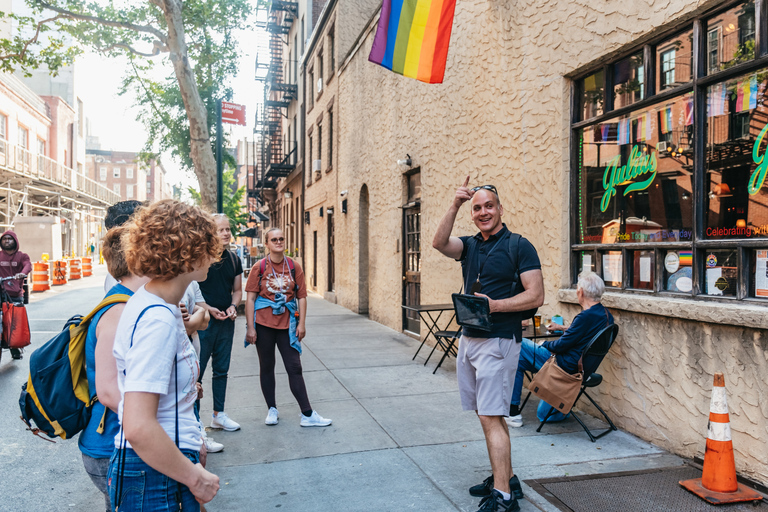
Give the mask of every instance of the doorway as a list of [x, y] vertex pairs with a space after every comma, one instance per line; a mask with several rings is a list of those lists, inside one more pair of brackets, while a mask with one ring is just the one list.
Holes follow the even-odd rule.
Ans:
[[[420, 205], [404, 208], [404, 229], [403, 238], [404, 270], [403, 274], [404, 290], [404, 305], [409, 306], [420, 306]], [[419, 313], [404, 309], [404, 329], [416, 334], [420, 333]]]
[[313, 263], [312, 284], [313, 288], [317, 291], [317, 283], [318, 267], [317, 263], [318, 241], [318, 237], [316, 229], [313, 233]]
[[334, 246], [335, 242], [334, 237], [334, 217], [333, 210], [327, 209], [328, 229], [328, 278], [327, 291], [333, 292], [335, 288], [335, 267]]
[[358, 256], [359, 260], [358, 299], [358, 314], [368, 314], [369, 310], [369, 237], [369, 201], [367, 185], [363, 185], [360, 193], [359, 206], [360, 217], [359, 220], [359, 252]]

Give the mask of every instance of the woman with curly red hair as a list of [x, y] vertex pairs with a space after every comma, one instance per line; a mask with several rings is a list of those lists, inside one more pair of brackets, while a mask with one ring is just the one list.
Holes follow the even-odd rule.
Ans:
[[222, 250], [212, 217], [197, 207], [172, 200], [163, 200], [139, 210], [124, 237], [126, 261], [130, 273], [151, 278], [127, 302], [119, 323], [113, 351], [117, 365], [118, 383], [121, 396], [118, 409], [121, 428], [115, 439], [116, 450], [111, 459], [108, 478], [112, 505], [127, 510], [161, 511], [170, 510], [199, 511], [199, 504], [212, 500], [219, 488], [219, 478], [204, 469], [200, 462], [202, 431], [193, 409], [197, 398], [198, 358], [186, 332], [178, 305], [191, 281], [205, 279], [208, 268]]

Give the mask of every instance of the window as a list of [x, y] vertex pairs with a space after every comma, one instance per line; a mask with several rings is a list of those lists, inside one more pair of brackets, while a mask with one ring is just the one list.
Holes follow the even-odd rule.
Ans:
[[7, 116], [4, 114], [0, 114], [0, 139], [5, 140], [7, 140]]
[[126, 199], [130, 199], [134, 198], [134, 185], [132, 184], [127, 184], [126, 189]]
[[298, 62], [300, 57], [298, 49], [298, 37], [296, 34], [294, 37], [294, 45], [293, 45], [296, 55], [293, 61], [293, 75], [295, 82], [298, 82]]
[[39, 156], [46, 156], [46, 141], [42, 139], [38, 138], [37, 141], [37, 152]]
[[113, 178], [120, 178], [121, 173], [121, 169], [118, 167], [114, 167], [113, 170]]
[[314, 164], [313, 155], [313, 137], [310, 135], [308, 139], [308, 162], [310, 170], [308, 177], [309, 183], [312, 183], [313, 179]]
[[287, 84], [292, 84], [293, 82], [291, 75], [292, 63], [292, 54], [289, 50], [288, 59], [288, 61], [286, 67]]
[[324, 64], [323, 53], [321, 49], [318, 53], [317, 62], [318, 71], [317, 73], [319, 82], [318, 90], [318, 94], [322, 92], [322, 87], [325, 85], [323, 81]]
[[102, 166], [102, 167], [99, 168], [100, 175], [99, 179], [101, 180], [99, 181], [106, 181], [107, 179], [107, 171], [108, 171], [107, 167]]
[[302, 15], [301, 24], [301, 54], [303, 55], [305, 51], [305, 42], [306, 38], [305, 29], [305, 21], [303, 16]]
[[85, 122], [84, 119], [84, 109], [82, 100], [79, 98], [77, 98], [78, 118], [78, 135], [82, 137], [84, 133], [83, 131]]
[[329, 69], [332, 74], [335, 70], [335, 28], [331, 28], [328, 35], [328, 42], [329, 64]]
[[328, 114], [328, 122], [329, 130], [328, 137], [329, 141], [328, 158], [328, 167], [332, 169], [333, 163], [333, 111], [329, 109]]
[[310, 70], [308, 75], [309, 77], [308, 84], [307, 84], [309, 103], [309, 110], [311, 110], [314, 104], [314, 71]]
[[121, 193], [121, 185], [118, 183], [114, 184], [113, 185], [113, 190], [116, 194], [120, 195]]
[[152, 191], [152, 185], [151, 181], [148, 180], [146, 183], [147, 194], [148, 196], [151, 195]]
[[321, 166], [322, 168], [322, 140], [323, 142], [322, 135], [322, 125], [318, 125], [317, 130], [318, 157], [317, 160], [321, 162]]
[[134, 170], [132, 167], [128, 167], [127, 169], [126, 167], [126, 178], [129, 179], [133, 179], [134, 174]]
[[[701, 34], [698, 45], [704, 49], [699, 67], [724, 77], [718, 80], [701, 82], [694, 77], [693, 32], [689, 28], [672, 37], [647, 43], [655, 54], [656, 88], [647, 92], [641, 84], [647, 62], [640, 63], [641, 50], [615, 63], [596, 63], [596, 69], [576, 82], [582, 121], [573, 127], [575, 153], [573, 164], [572, 266], [574, 282], [581, 269], [593, 270], [603, 276], [607, 286], [632, 293], [669, 294], [725, 300], [768, 300], [768, 109], [764, 105], [768, 88], [768, 67], [753, 63], [756, 33], [753, 2], [744, 2], [702, 20], [709, 30]], [[612, 72], [613, 104], [603, 105], [602, 74], [607, 69]], [[675, 88], [679, 92], [657, 96], [653, 94]], [[608, 110], [623, 108], [618, 116]]]
[[28, 129], [19, 124], [18, 129], [19, 133], [18, 134], [18, 144], [21, 148], [28, 149], [28, 140], [29, 136]]

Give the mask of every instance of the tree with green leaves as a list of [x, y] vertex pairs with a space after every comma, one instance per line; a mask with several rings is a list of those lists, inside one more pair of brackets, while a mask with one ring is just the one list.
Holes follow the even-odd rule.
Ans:
[[[247, 0], [139, 0], [117, 4], [103, 1], [85, 2], [81, 0], [24, 0], [32, 10], [32, 17], [3, 13], [16, 24], [16, 31], [10, 39], [0, 39], [0, 71], [12, 72], [19, 69], [25, 72], [46, 65], [52, 74], [69, 63], [87, 47], [113, 57], [124, 55], [129, 57], [134, 78], [127, 77], [122, 89], [141, 88], [147, 96], [143, 102], [162, 123], [149, 124], [149, 137], [160, 142], [160, 149], [168, 149], [188, 167], [192, 167], [198, 180], [202, 205], [212, 210], [216, 207], [216, 166], [210, 130], [215, 118], [215, 95], [229, 92], [223, 84], [223, 78], [233, 75], [236, 64], [236, 46], [232, 38], [232, 31], [243, 27], [251, 12], [251, 3]], [[155, 64], [151, 59], [167, 54], [177, 87], [154, 82], [144, 76]]]
[[[223, 213], [228, 217], [233, 237], [237, 237], [242, 231], [246, 229], [246, 224], [248, 220], [248, 214], [243, 204], [243, 200], [245, 193], [245, 187], [241, 187], [237, 188], [234, 168], [229, 168], [223, 172]], [[190, 186], [188, 192], [195, 204], [202, 205], [202, 198], [199, 192]]]

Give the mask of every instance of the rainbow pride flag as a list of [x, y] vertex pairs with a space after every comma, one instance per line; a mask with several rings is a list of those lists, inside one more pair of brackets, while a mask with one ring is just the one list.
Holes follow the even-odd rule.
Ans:
[[679, 264], [682, 266], [691, 266], [692, 264], [692, 251], [680, 251], [679, 254]]
[[660, 113], [660, 123], [662, 135], [668, 133], [672, 130], [672, 110], [670, 106], [666, 108], [661, 110]]
[[756, 75], [753, 75], [750, 79], [738, 83], [737, 88], [736, 112], [742, 112], [748, 110], [755, 109], [757, 104], [757, 84]]
[[384, 0], [375, 37], [368, 60], [396, 73], [428, 83], [442, 83], [444, 75], [453, 21], [456, 0]]

